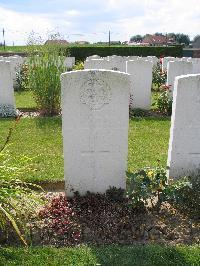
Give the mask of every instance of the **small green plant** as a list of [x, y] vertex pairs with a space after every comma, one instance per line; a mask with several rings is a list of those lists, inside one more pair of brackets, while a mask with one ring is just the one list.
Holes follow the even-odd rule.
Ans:
[[153, 73], [152, 84], [154, 85], [153, 88], [156, 91], [160, 91], [160, 86], [166, 83], [167, 75], [166, 71], [163, 72], [161, 68], [161, 66], [159, 62], [153, 69]]
[[155, 198], [157, 198], [159, 202], [160, 195], [166, 187], [168, 180], [167, 176], [166, 169], [163, 168], [158, 166], [159, 167], [151, 168], [145, 168], [137, 172], [133, 173], [128, 173], [127, 171], [127, 197], [129, 198], [130, 202], [133, 207], [137, 207], [143, 205], [148, 205], [148, 204], [149, 199], [154, 206], [153, 202]]
[[164, 85], [160, 87], [162, 87], [162, 91], [161, 93], [156, 100], [154, 105], [155, 105], [158, 111], [163, 114], [167, 115], [171, 115], [172, 111], [172, 102], [173, 102], [171, 93], [170, 88], [170, 86]]
[[199, 175], [194, 177], [183, 177], [177, 180], [169, 180], [169, 184], [168, 185], [163, 192], [162, 197], [162, 201], [167, 201], [173, 204], [181, 210], [190, 214], [194, 217], [194, 216], [199, 219], [200, 217], [200, 198], [199, 194], [200, 188], [200, 179]]
[[83, 70], [84, 68], [84, 63], [81, 61], [79, 61], [74, 65], [73, 70]]

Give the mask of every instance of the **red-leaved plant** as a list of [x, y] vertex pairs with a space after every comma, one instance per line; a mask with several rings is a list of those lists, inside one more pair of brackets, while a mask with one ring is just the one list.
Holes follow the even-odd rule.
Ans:
[[42, 238], [44, 242], [48, 241], [51, 244], [55, 245], [59, 242], [59, 245], [71, 245], [76, 244], [80, 241], [81, 233], [80, 227], [76, 220], [76, 216], [70, 205], [69, 201], [67, 199], [64, 195], [61, 195], [53, 198], [49, 204], [39, 211], [39, 216], [42, 222]]

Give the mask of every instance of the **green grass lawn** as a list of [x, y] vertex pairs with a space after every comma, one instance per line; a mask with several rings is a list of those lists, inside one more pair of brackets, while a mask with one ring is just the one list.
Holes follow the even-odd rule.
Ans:
[[196, 246], [180, 246], [172, 247], [153, 245], [137, 245], [133, 246], [113, 246], [91, 247], [60, 248], [41, 247], [24, 249], [22, 248], [0, 248], [0, 265], [5, 266], [11, 265], [30, 266], [42, 266], [46, 265], [51, 266], [61, 265], [74, 266], [84, 265], [87, 266], [91, 265], [114, 266], [166, 266], [196, 266], [200, 265], [200, 248]]
[[[54, 181], [63, 180], [64, 174], [62, 148], [62, 135], [61, 131], [62, 127], [60, 117], [42, 118], [37, 117], [33, 118], [22, 118], [13, 132], [8, 149], [11, 156], [17, 162], [20, 155], [25, 155], [33, 159], [33, 168], [37, 170], [24, 176], [24, 180], [35, 182], [42, 181]], [[135, 171], [144, 167], [157, 165], [159, 159], [162, 166], [166, 166], [167, 154], [168, 147], [170, 122], [169, 118], [153, 118], [147, 117], [145, 118], [138, 118], [130, 119], [129, 130], [129, 143], [128, 166], [128, 171]], [[36, 108], [36, 104], [34, 100], [32, 92], [27, 91], [25, 92], [15, 92], [16, 104], [17, 108]], [[0, 119], [0, 147], [2, 146], [7, 136], [9, 129], [14, 123], [12, 119]], [[156, 93], [152, 93], [152, 102], [157, 95]]]
[[[20, 109], [21, 108], [36, 108], [36, 103], [34, 99], [33, 94], [31, 91], [15, 91], [15, 93], [16, 107]], [[152, 104], [152, 108], [154, 108], [154, 105], [156, 100], [160, 93], [158, 92], [152, 92], [152, 98], [151, 100]]]
[[33, 109], [31, 108], [36, 108], [36, 103], [34, 99], [33, 94], [31, 91], [25, 91], [19, 92], [21, 91], [15, 91], [15, 95], [16, 107], [20, 109], [22, 108]]
[[26, 48], [26, 46], [6, 46], [4, 50], [4, 46], [0, 46], [0, 52], [4, 52], [2, 53], [7, 52], [24, 52]]
[[[50, 181], [63, 180], [64, 172], [63, 168], [62, 141], [62, 135], [61, 130], [62, 126], [60, 117], [44, 118], [35, 117], [37, 118], [22, 118], [17, 125], [11, 136], [10, 143], [8, 149], [12, 157], [17, 161], [20, 155], [26, 155], [32, 158], [34, 167], [37, 170], [31, 174], [27, 174], [23, 179], [30, 181]], [[161, 162], [161, 165], [166, 166], [170, 121], [166, 118], [148, 118], [135, 118], [130, 120], [129, 131], [129, 144], [128, 167], [128, 171], [134, 171], [140, 168], [148, 166], [156, 165], [158, 158]], [[9, 129], [14, 123], [14, 119], [0, 119], [0, 146], [2, 146], [7, 136]]]

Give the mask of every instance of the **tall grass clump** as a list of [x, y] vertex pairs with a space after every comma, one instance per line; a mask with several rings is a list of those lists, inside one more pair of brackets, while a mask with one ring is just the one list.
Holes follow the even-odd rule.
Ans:
[[50, 45], [36, 46], [31, 46], [29, 50], [28, 67], [29, 65], [29, 88], [33, 93], [37, 106], [40, 111], [42, 115], [52, 116], [60, 113], [60, 102], [61, 94], [60, 75], [66, 71], [66, 67], [64, 65], [64, 57], [61, 51], [61, 47], [58, 45], [54, 45]]
[[27, 163], [27, 156], [20, 156], [21, 163], [18, 165], [12, 162], [11, 157], [8, 152], [0, 151], [0, 243], [5, 242], [9, 239], [13, 239], [13, 235], [16, 235], [21, 241], [25, 245], [27, 245], [26, 237], [29, 233], [29, 228], [26, 226], [30, 219], [36, 215], [36, 210], [43, 202], [38, 193], [34, 190], [42, 188], [34, 184], [28, 183], [20, 180], [21, 174], [22, 176], [29, 167]]

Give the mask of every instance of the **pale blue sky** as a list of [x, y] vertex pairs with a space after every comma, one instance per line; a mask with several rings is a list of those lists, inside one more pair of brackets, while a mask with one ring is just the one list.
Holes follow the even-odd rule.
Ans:
[[17, 45], [26, 43], [30, 32], [33, 31], [45, 40], [47, 39], [49, 33], [60, 32], [63, 37], [69, 41], [82, 40], [86, 40], [91, 42], [100, 41], [106, 41], [108, 38], [108, 31], [111, 30], [111, 39], [124, 41], [129, 40], [132, 35], [159, 32], [182, 32], [188, 34], [192, 37], [200, 33], [200, 0], [120, 0], [76, 0], [72, 1], [62, 0], [48, 0], [44, 1], [32, 0], [0, 0], [0, 43], [2, 40], [2, 28], [5, 28], [5, 37], [7, 43], [12, 44], [13, 41]]

